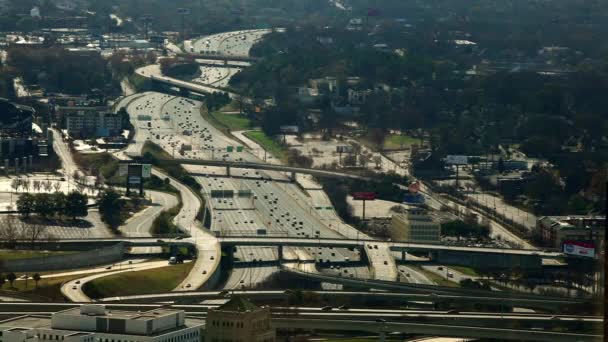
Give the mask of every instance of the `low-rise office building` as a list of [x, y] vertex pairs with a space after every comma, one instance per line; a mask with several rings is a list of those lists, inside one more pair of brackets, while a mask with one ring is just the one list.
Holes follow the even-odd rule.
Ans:
[[50, 317], [31, 315], [0, 321], [0, 342], [21, 342], [25, 341], [34, 342], [58, 341], [75, 342], [200, 342], [204, 327], [204, 321], [186, 319], [185, 311], [161, 308], [145, 312], [139, 312], [108, 310], [102, 305], [82, 305], [81, 307], [73, 308], [55, 313]]
[[268, 307], [259, 307], [245, 299], [237, 296], [218, 308], [209, 310], [206, 321], [206, 325], [205, 342], [274, 342], [276, 339], [276, 333], [271, 324], [270, 311]]
[[400, 241], [416, 243], [440, 243], [441, 229], [440, 223], [436, 221], [430, 216], [426, 210], [418, 208], [410, 208], [405, 213], [392, 215], [390, 233], [393, 241]]
[[604, 241], [605, 231], [606, 216], [595, 216], [573, 215], [571, 216], [546, 216], [538, 218], [536, 225], [536, 229], [545, 245], [551, 247], [561, 249], [564, 241]]
[[82, 138], [105, 137], [118, 135], [121, 133], [122, 123], [122, 119], [119, 115], [109, 112], [106, 107], [73, 107], [75, 109], [66, 114], [66, 128], [68, 133], [71, 137]]

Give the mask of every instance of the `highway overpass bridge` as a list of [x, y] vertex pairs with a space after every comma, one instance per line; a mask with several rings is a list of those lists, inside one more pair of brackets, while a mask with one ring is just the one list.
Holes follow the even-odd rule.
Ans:
[[[380, 245], [384, 245], [394, 252], [401, 252], [401, 256], [404, 260], [406, 253], [426, 254], [433, 262], [476, 267], [494, 267], [498, 268], [519, 266], [523, 269], [536, 269], [542, 267], [542, 259], [558, 259], [563, 257], [563, 253], [533, 250], [451, 246], [435, 244], [423, 244], [400, 242], [389, 242], [374, 240], [348, 239], [306, 238], [260, 236], [243, 236], [239, 237], [218, 237], [224, 256], [223, 262], [227, 266], [232, 265], [233, 257], [236, 248], [243, 246], [277, 247], [278, 253], [278, 260], [283, 261], [283, 247], [347, 248], [352, 250], [359, 249], [363, 260], [368, 249], [375, 249]], [[182, 246], [193, 248], [196, 242], [194, 238], [175, 239], [127, 237], [123, 238], [64, 239], [46, 243], [50, 249], [82, 249], [124, 242], [127, 247]]]
[[221, 54], [201, 53], [197, 53], [190, 52], [186, 53], [178, 53], [177, 56], [180, 57], [200, 59], [217, 60], [227, 62], [233, 61], [248, 62], [255, 62], [261, 59], [260, 58], [249, 56], [245, 56], [227, 55]]
[[[159, 159], [161, 162], [170, 164], [191, 165], [199, 165], [210, 166], [225, 167], [227, 171], [227, 175], [230, 176], [231, 168], [237, 168], [261, 170], [287, 172], [291, 173], [291, 177], [292, 181], [295, 180], [295, 173], [307, 174], [320, 177], [337, 178], [349, 178], [369, 181], [373, 178], [337, 171], [298, 167], [250, 162], [239, 162], [219, 160], [184, 159]], [[206, 174], [194, 174], [204, 176]]]
[[[272, 320], [273, 327], [285, 330], [299, 329], [314, 330], [365, 332], [384, 335], [388, 333], [401, 333], [434, 336], [444, 336], [468, 338], [499, 338], [503, 340], [562, 342], [579, 341], [583, 342], [602, 341], [602, 335], [588, 332], [594, 329], [585, 329], [580, 333], [553, 331], [558, 327], [562, 329], [567, 326], [576, 328], [577, 322], [601, 324], [601, 318], [569, 316], [555, 319], [551, 316], [490, 313], [462, 313], [436, 312], [420, 313], [419, 318], [428, 321], [424, 323], [413, 322], [414, 318], [407, 319], [407, 310], [361, 309], [358, 314], [351, 312], [324, 312], [318, 308], [292, 308], [299, 314], [290, 314], [290, 308], [281, 308], [281, 312], [274, 312]], [[75, 303], [15, 303], [1, 302], [0, 307], [0, 314], [14, 316], [28, 314], [45, 315], [49, 316], [56, 312], [80, 306]], [[163, 306], [186, 311], [186, 316], [202, 318], [206, 317], [207, 311], [215, 305], [199, 305], [125, 304], [107, 303], [106, 307], [110, 310], [149, 310]], [[516, 323], [519, 328], [504, 328], [510, 322]], [[502, 323], [500, 327], [492, 326]], [[432, 321], [428, 323], [430, 316]]]
[[[370, 300], [381, 302], [402, 303], [406, 306], [408, 302], [418, 302], [422, 303], [468, 305], [475, 303], [490, 305], [500, 304], [506, 308], [517, 307], [535, 309], [543, 308], [552, 312], [557, 312], [572, 306], [587, 305], [585, 301], [581, 299], [543, 297], [533, 296], [529, 298], [509, 295], [498, 293], [494, 296], [488, 296], [486, 292], [481, 296], [477, 295], [463, 294], [458, 295], [450, 294], [407, 292], [351, 291], [312, 291], [315, 293], [337, 303], [346, 298], [351, 304], [359, 301], [363, 304]], [[224, 291], [205, 291], [173, 292], [103, 298], [98, 300], [99, 302], [110, 303], [121, 302], [134, 303], [138, 302], [147, 303], [156, 302], [199, 303], [204, 300], [225, 299], [227, 295], [239, 295], [256, 300], [287, 300], [290, 295], [290, 290], [258, 291], [254, 290], [244, 291], [235, 290], [228, 294]]]

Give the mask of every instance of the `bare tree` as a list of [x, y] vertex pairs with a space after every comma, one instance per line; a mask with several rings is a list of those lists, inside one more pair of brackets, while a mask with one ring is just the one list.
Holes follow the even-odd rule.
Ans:
[[30, 222], [26, 222], [19, 220], [21, 224], [21, 228], [23, 232], [24, 238], [28, 240], [32, 244], [30, 245], [35, 245], [36, 242], [43, 241], [50, 237], [46, 225]]
[[11, 181], [11, 188], [13, 188], [15, 192], [17, 192], [19, 187], [20, 187], [20, 184], [19, 179], [15, 178]]
[[55, 191], [59, 191], [61, 187], [61, 183], [59, 182], [55, 182], [53, 186], [54, 186], [55, 190]]
[[31, 185], [31, 183], [29, 179], [28, 179], [24, 179], [22, 183], [23, 188], [24, 188], [28, 193]]
[[10, 243], [13, 243], [24, 237], [20, 228], [19, 220], [16, 216], [10, 215], [6, 216], [0, 217], [0, 240]]
[[380, 169], [380, 167], [382, 160], [381, 156], [377, 155], [373, 157], [373, 160], [375, 164], [375, 168], [378, 169]]
[[50, 192], [53, 186], [50, 180], [48, 180], [43, 184], [45, 190], [47, 191], [45, 192]]
[[79, 181], [76, 185], [76, 189], [77, 187], [78, 192], [83, 193], [86, 188], [86, 185], [80, 182]]
[[35, 191], [39, 191], [41, 187], [41, 181], [39, 180], [34, 180], [33, 183], [33, 188]]
[[361, 154], [359, 157], [359, 163], [361, 167], [366, 168], [370, 160], [368, 156], [364, 154]]

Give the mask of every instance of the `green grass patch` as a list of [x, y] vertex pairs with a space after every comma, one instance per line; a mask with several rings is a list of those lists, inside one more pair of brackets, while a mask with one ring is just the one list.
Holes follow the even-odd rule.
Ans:
[[97, 279], [84, 285], [83, 291], [92, 298], [102, 298], [107, 297], [168, 292], [174, 289], [189, 273], [194, 263], [188, 263], [147, 270], [121, 273]]
[[287, 159], [286, 151], [284, 147], [275, 140], [267, 136], [264, 132], [260, 131], [251, 131], [243, 134], [247, 137], [258, 143], [264, 149], [274, 156], [274, 157], [284, 161]]
[[475, 270], [469, 267], [463, 266], [449, 266], [448, 268], [469, 276], [477, 277], [480, 276]]
[[232, 131], [237, 131], [250, 129], [251, 125], [251, 120], [244, 116], [239, 114], [229, 114], [218, 112], [213, 112], [208, 115], [212, 118], [212, 120], [216, 122], [221, 126]]
[[386, 139], [384, 143], [384, 149], [395, 149], [408, 148], [414, 144], [420, 144], [420, 140], [416, 138], [406, 135], [390, 134]]
[[435, 283], [440, 286], [451, 287], [460, 287], [460, 284], [448, 280], [443, 277], [432, 272], [426, 270], [420, 267], [417, 267], [417, 270], [428, 278]]
[[[31, 295], [36, 299], [40, 297], [46, 298], [50, 301], [61, 302], [65, 301], [64, 297], [60, 290], [63, 283], [79, 278], [85, 277], [87, 274], [79, 274], [70, 276], [46, 278], [42, 278], [39, 282], [37, 288], [34, 281], [30, 278], [27, 282], [27, 287], [25, 280], [18, 280], [13, 283], [12, 289], [7, 281], [6, 283], [0, 290], [6, 290], [10, 292], [14, 292], [17, 294], [26, 296]], [[30, 277], [35, 273], [27, 273]], [[23, 274], [17, 274], [17, 276], [21, 276]]]
[[9, 260], [28, 259], [39, 258], [77, 253], [78, 252], [62, 251], [51, 251], [29, 250], [0, 250], [0, 260]]

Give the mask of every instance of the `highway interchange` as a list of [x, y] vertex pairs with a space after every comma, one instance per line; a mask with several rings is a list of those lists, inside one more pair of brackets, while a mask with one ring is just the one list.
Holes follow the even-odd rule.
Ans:
[[[228, 176], [224, 167], [197, 165], [183, 165], [203, 188], [199, 194], [155, 168], [153, 174], [166, 179], [180, 192], [183, 205], [174, 222], [191, 236], [183, 241], [195, 245], [198, 254], [190, 274], [174, 290], [199, 289], [211, 285], [229, 290], [255, 288], [281, 269], [279, 265], [267, 262], [277, 260], [277, 247], [253, 245], [249, 246], [239, 245], [234, 254], [235, 262], [226, 279], [220, 284], [207, 284], [220, 266], [221, 252], [220, 241], [229, 241], [230, 237], [285, 241], [292, 238], [332, 241], [355, 240], [365, 241], [372, 239], [343, 222], [333, 209], [327, 196], [310, 177], [297, 176], [298, 183], [289, 182], [289, 173], [275, 171], [234, 168]], [[227, 136], [207, 122], [201, 114], [202, 102], [155, 92], [145, 92], [127, 96], [118, 103], [116, 110], [125, 107], [135, 128], [134, 140], [127, 148], [114, 154], [117, 159], [124, 160], [140, 157], [146, 141], [153, 142], [174, 158], [239, 162], [264, 163], [256, 152], [260, 147], [248, 140]], [[377, 241], [367, 247], [365, 257], [355, 248], [325, 246], [284, 247], [282, 251], [284, 266], [299, 272], [363, 280], [372, 279], [420, 284], [434, 284], [426, 275], [411, 267], [404, 265], [397, 266], [389, 243]], [[268, 29], [225, 33], [194, 40], [188, 52], [240, 56], [248, 56], [252, 44], [267, 34]], [[489, 319], [481, 313], [416, 312], [400, 310], [345, 310], [349, 313], [321, 313], [318, 308], [296, 308], [300, 311], [317, 319], [371, 317], [378, 315], [390, 318], [418, 315], [448, 318]], [[177, 203], [176, 196], [157, 192], [150, 192], [154, 205], [131, 219], [123, 229], [126, 237], [150, 237], [149, 228], [154, 217]], [[166, 261], [152, 261], [138, 260], [110, 272], [88, 273], [85, 277], [65, 283], [62, 288], [64, 295], [75, 302], [85, 302], [91, 300], [81, 291], [84, 283], [107, 275], [166, 266]], [[210, 67], [192, 87], [204, 92], [215, 92], [231, 74], [225, 75]], [[70, 175], [79, 170], [60, 141], [55, 147], [63, 161], [66, 174]], [[204, 198], [211, 225], [205, 229], [195, 218]], [[136, 70], [142, 76], [163, 78], [157, 64]], [[321, 266], [321, 262], [348, 263], [340, 268]], [[222, 197], [211, 197], [219, 191], [231, 191], [233, 195]], [[508, 314], [501, 319], [522, 319], [522, 316]], [[333, 290], [342, 287], [323, 282], [325, 288]], [[531, 318], [535, 320], [551, 320], [552, 316]]]

